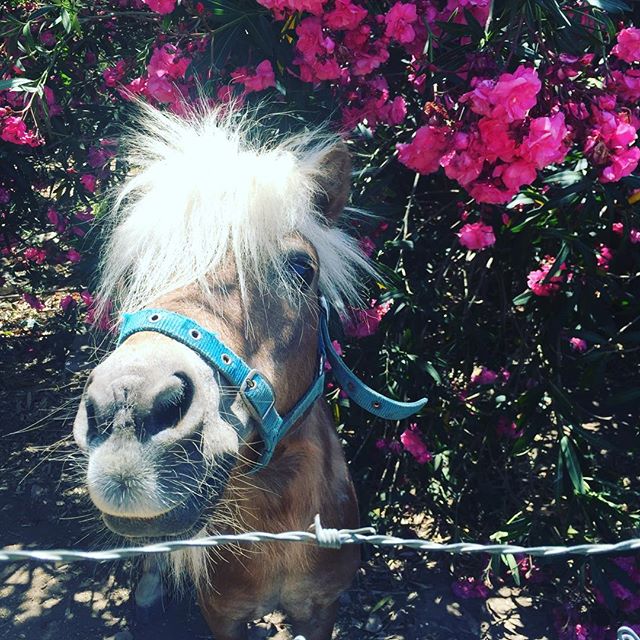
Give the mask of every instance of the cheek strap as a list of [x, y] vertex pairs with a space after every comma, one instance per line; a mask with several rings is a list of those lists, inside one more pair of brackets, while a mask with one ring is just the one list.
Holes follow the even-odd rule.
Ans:
[[411, 416], [421, 410], [427, 402], [426, 398], [413, 402], [400, 402], [377, 393], [360, 380], [344, 363], [333, 347], [328, 329], [329, 308], [324, 298], [320, 297], [321, 310], [319, 340], [319, 364], [314, 381], [293, 408], [285, 416], [280, 416], [275, 407], [276, 399], [274, 391], [267, 379], [220, 340], [215, 333], [204, 328], [188, 317], [162, 309], [148, 309], [123, 314], [118, 342], [118, 346], [134, 333], [149, 331], [160, 333], [185, 345], [198, 354], [209, 366], [218, 371], [235, 387], [258, 426], [258, 432], [264, 444], [263, 452], [253, 471], [258, 471], [269, 463], [278, 443], [323, 393], [325, 380], [324, 365], [325, 357], [329, 360], [336, 381], [356, 404], [378, 417], [397, 420]]

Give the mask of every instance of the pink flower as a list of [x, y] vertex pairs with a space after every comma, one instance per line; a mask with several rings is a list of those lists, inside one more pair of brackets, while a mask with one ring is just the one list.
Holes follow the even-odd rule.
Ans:
[[408, 3], [396, 2], [387, 13], [384, 17], [385, 26], [385, 35], [403, 44], [410, 43], [415, 39], [416, 35], [413, 25], [418, 20], [416, 4]]
[[80, 177], [80, 181], [84, 188], [91, 193], [95, 192], [97, 180], [95, 176], [91, 174], [85, 174]]
[[615, 70], [611, 72], [612, 86], [613, 91], [624, 99], [630, 101], [637, 101], [640, 97], [640, 69], [630, 69], [625, 72]]
[[483, 584], [481, 580], [471, 577], [462, 578], [452, 583], [451, 588], [453, 592], [457, 597], [465, 599], [487, 598], [489, 595], [489, 589]]
[[401, 163], [419, 173], [428, 174], [437, 170], [444, 155], [447, 152], [452, 131], [445, 126], [426, 125], [418, 129], [410, 143], [397, 144], [398, 158]]
[[632, 173], [637, 167], [640, 160], [640, 148], [635, 146], [628, 149], [622, 150], [611, 157], [611, 164], [603, 169], [600, 180], [604, 183], [609, 182], [616, 182]]
[[515, 191], [505, 189], [495, 183], [482, 181], [467, 186], [469, 193], [473, 199], [480, 203], [495, 204], [504, 204], [510, 201], [515, 193]]
[[624, 230], [624, 226], [622, 222], [616, 222], [612, 224], [612, 232], [617, 235], [622, 235]]
[[400, 440], [405, 450], [413, 456], [419, 464], [424, 464], [431, 461], [433, 458], [422, 438], [422, 436], [416, 424], [410, 424], [408, 429], [403, 432], [400, 437]]
[[480, 367], [480, 369], [473, 372], [469, 381], [473, 384], [480, 385], [486, 385], [495, 383], [499, 378], [499, 374], [485, 367]]
[[384, 438], [381, 438], [375, 441], [375, 447], [379, 450], [384, 450], [388, 447], [387, 442]]
[[355, 51], [350, 61], [350, 67], [354, 76], [365, 76], [371, 73], [389, 59], [389, 52], [385, 45], [384, 41], [375, 41], [364, 50]]
[[45, 30], [40, 33], [40, 40], [44, 45], [48, 47], [54, 47], [57, 41], [55, 34], [50, 30]]
[[108, 160], [115, 155], [113, 151], [106, 147], [91, 147], [87, 153], [87, 159], [88, 163], [92, 168], [97, 169], [104, 167]]
[[468, 223], [463, 226], [458, 233], [460, 244], [468, 249], [475, 251], [480, 251], [495, 244], [496, 240], [494, 232], [492, 227], [481, 222]]
[[94, 304], [94, 299], [91, 293], [87, 290], [83, 290], [80, 294], [80, 297], [83, 303], [89, 307], [93, 306]]
[[394, 126], [402, 123], [406, 117], [407, 109], [405, 99], [401, 96], [396, 96], [391, 103], [387, 105], [386, 113], [381, 113], [381, 118], [388, 124]]
[[64, 312], [66, 312], [76, 307], [77, 303], [72, 295], [67, 295], [60, 300], [60, 306]]
[[561, 111], [549, 117], [535, 118], [531, 120], [528, 134], [524, 140], [521, 150], [522, 155], [530, 161], [534, 163], [537, 169], [541, 169], [551, 164], [559, 163], [563, 161], [568, 151], [568, 147], [564, 144], [564, 140], [568, 133], [565, 123], [565, 118]]
[[47, 105], [50, 117], [62, 115], [63, 111], [61, 106], [56, 100], [55, 95], [52, 89], [48, 86], [44, 86], [43, 91]]
[[631, 228], [629, 233], [630, 241], [633, 244], [639, 244], [640, 242], [640, 230], [633, 228]]
[[292, 12], [297, 11], [306, 11], [315, 15], [321, 15], [323, 11], [323, 6], [327, 0], [258, 0], [259, 4], [273, 11], [277, 17], [281, 17], [286, 11]]
[[496, 425], [496, 434], [501, 437], [514, 440], [520, 438], [523, 434], [523, 429], [519, 429], [516, 423], [504, 416], [500, 416]]
[[541, 83], [535, 70], [521, 65], [513, 74], [502, 74], [495, 86], [492, 93], [492, 100], [494, 104], [494, 115], [505, 111], [508, 122], [522, 120], [535, 105], [537, 101], [537, 95], [541, 88]]
[[[343, 350], [340, 342], [336, 340], [332, 340], [332, 345], [334, 349], [338, 356], [343, 356]], [[324, 363], [324, 371], [330, 371], [332, 368], [330, 363], [327, 358]]]
[[617, 43], [612, 50], [612, 54], [624, 61], [630, 63], [640, 61], [640, 29], [633, 27], [629, 27], [619, 31], [617, 38]]
[[531, 271], [528, 276], [527, 281], [529, 287], [535, 295], [543, 297], [548, 297], [560, 290], [561, 285], [565, 280], [562, 272], [566, 271], [566, 266], [563, 262], [558, 270], [561, 272], [548, 279], [548, 275], [553, 265], [555, 271], [554, 258], [551, 256], [546, 256], [542, 262], [539, 269]]
[[465, 94], [461, 97], [461, 102], [469, 101], [472, 110], [476, 113], [494, 118], [504, 119], [507, 123], [523, 120], [528, 114], [529, 110], [536, 105], [537, 97], [542, 85], [535, 69], [520, 65], [513, 74], [502, 74], [497, 81], [484, 80], [477, 83], [473, 91]]
[[514, 139], [509, 136], [509, 127], [501, 120], [483, 117], [478, 123], [481, 139], [484, 149], [484, 154], [487, 160], [494, 162], [498, 159], [509, 162], [515, 157], [516, 145]]
[[3, 187], [0, 187], [0, 204], [6, 204], [10, 202], [11, 198], [11, 191]]
[[483, 143], [478, 139], [477, 135], [460, 132], [456, 132], [453, 136], [453, 149], [444, 155], [439, 163], [444, 167], [445, 173], [450, 179], [456, 180], [467, 189], [478, 178], [482, 171], [485, 163], [485, 154], [483, 148]]
[[63, 217], [61, 217], [57, 211], [53, 208], [49, 208], [46, 215], [50, 223], [55, 227], [57, 232], [60, 233], [64, 232], [67, 226], [67, 224]]
[[334, 9], [325, 14], [324, 19], [328, 27], [335, 30], [353, 30], [358, 26], [367, 15], [367, 10], [363, 7], [354, 4], [349, 0], [336, 0]]
[[176, 0], [142, 0], [151, 10], [155, 12], [163, 15], [171, 13], [175, 8]]
[[243, 83], [247, 92], [254, 92], [261, 91], [267, 88], [275, 86], [275, 74], [270, 60], [265, 60], [256, 66], [254, 74], [247, 73], [246, 68], [242, 67], [231, 73], [231, 76], [234, 81]]
[[19, 145], [26, 145], [32, 147], [40, 146], [44, 142], [34, 132], [28, 131], [26, 124], [20, 117], [14, 116], [9, 116], [4, 120], [0, 134], [0, 139]]
[[44, 304], [37, 297], [33, 295], [28, 293], [24, 293], [22, 297], [25, 302], [30, 306], [37, 311], [42, 311], [44, 308]]
[[78, 251], [73, 248], [70, 248], [66, 253], [66, 259], [73, 263], [77, 263], [81, 261], [82, 257], [81, 255]]
[[582, 353], [587, 350], [587, 342], [580, 338], [576, 337], [572, 337], [569, 341], [571, 348], [575, 351]]
[[182, 54], [174, 45], [167, 44], [154, 50], [147, 69], [146, 92], [160, 103], [172, 103], [179, 102], [182, 95], [175, 81], [183, 78], [191, 61], [189, 57]]
[[39, 265], [43, 264], [46, 260], [47, 256], [47, 252], [43, 249], [39, 249], [35, 247], [28, 247], [23, 254], [26, 259]]
[[378, 305], [376, 299], [371, 299], [369, 309], [356, 309], [352, 310], [350, 318], [343, 319], [345, 334], [350, 337], [361, 338], [373, 335], [377, 330], [382, 319], [388, 312], [392, 304], [392, 300]]
[[302, 58], [295, 60], [300, 66], [300, 75], [302, 80], [306, 82], [314, 82], [324, 80], [331, 80], [339, 78], [342, 72], [335, 56], [335, 43], [332, 38], [324, 34], [321, 19], [316, 17], [309, 17], [302, 20], [296, 28], [297, 39], [296, 48]]
[[120, 60], [114, 65], [116, 66], [106, 68], [102, 73], [105, 84], [105, 86], [112, 88], [121, 83], [126, 71], [126, 63], [124, 60]]
[[610, 248], [603, 244], [599, 244], [597, 252], [597, 265], [604, 270], [609, 270], [609, 264], [613, 257], [613, 254]]
[[500, 177], [507, 188], [509, 196], [513, 196], [523, 185], [532, 183], [535, 179], [537, 175], [535, 165], [525, 160], [518, 160], [510, 164], [500, 165], [495, 168], [493, 172], [493, 177]]

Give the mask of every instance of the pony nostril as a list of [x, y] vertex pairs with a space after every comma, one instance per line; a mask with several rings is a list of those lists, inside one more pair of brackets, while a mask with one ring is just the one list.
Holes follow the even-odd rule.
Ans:
[[178, 379], [178, 384], [174, 381], [171, 385], [158, 394], [154, 402], [153, 408], [143, 422], [142, 429], [144, 435], [151, 436], [177, 425], [188, 411], [193, 400], [194, 390], [192, 381], [183, 373], [175, 373], [173, 377]]
[[91, 447], [95, 447], [102, 443], [109, 437], [110, 431], [108, 424], [100, 424], [96, 416], [95, 404], [89, 398], [85, 402], [86, 415], [87, 419], [87, 429], [86, 438], [87, 444]]

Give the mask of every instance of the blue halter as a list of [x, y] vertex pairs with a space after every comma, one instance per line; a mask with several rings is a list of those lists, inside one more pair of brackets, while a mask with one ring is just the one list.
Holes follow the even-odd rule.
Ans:
[[216, 334], [205, 329], [189, 318], [163, 309], [148, 309], [123, 314], [118, 345], [135, 333], [149, 331], [161, 333], [185, 345], [194, 351], [211, 367], [219, 372], [235, 387], [250, 413], [257, 423], [259, 434], [265, 446], [254, 472], [269, 464], [278, 443], [323, 393], [325, 380], [324, 363], [326, 357], [331, 365], [334, 377], [337, 382], [354, 402], [374, 415], [386, 419], [398, 420], [409, 417], [422, 409], [427, 402], [426, 398], [413, 402], [402, 402], [391, 399], [374, 391], [365, 384], [345, 365], [332, 344], [328, 329], [329, 310], [326, 301], [321, 296], [320, 303], [323, 312], [320, 319], [319, 366], [315, 380], [294, 407], [284, 416], [280, 416], [275, 407], [275, 394], [269, 382], [260, 372], [252, 368], [231, 349], [219, 340]]

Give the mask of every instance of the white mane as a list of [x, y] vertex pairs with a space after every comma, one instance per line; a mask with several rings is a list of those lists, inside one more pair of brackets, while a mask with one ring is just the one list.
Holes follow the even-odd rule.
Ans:
[[297, 231], [315, 246], [320, 262], [320, 290], [338, 309], [358, 302], [363, 273], [373, 273], [373, 269], [353, 238], [329, 224], [314, 204], [320, 191], [321, 157], [336, 141], [336, 137], [316, 132], [290, 137], [275, 143], [258, 143], [253, 137], [255, 126], [247, 116], [223, 114], [219, 109], [178, 117], [143, 106], [137, 130], [131, 137], [127, 159], [136, 172], [120, 188], [109, 216], [109, 236], [103, 260], [99, 299], [113, 301], [118, 311], [133, 311], [146, 305], [159, 296], [194, 282], [207, 289], [218, 266], [232, 254], [237, 266], [241, 287], [249, 277], [260, 283], [267, 272], [279, 274], [283, 282], [287, 279], [282, 257], [286, 237]]

